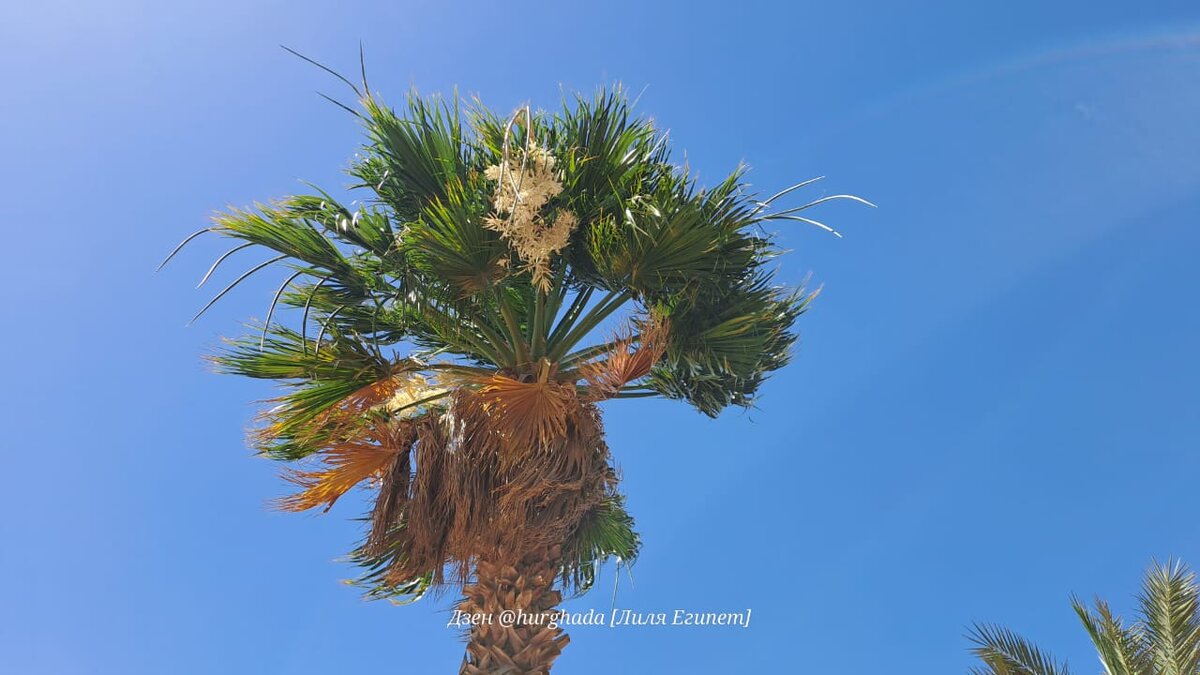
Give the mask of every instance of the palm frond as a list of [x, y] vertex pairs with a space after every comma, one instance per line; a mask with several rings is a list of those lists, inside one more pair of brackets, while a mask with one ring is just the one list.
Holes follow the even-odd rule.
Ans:
[[466, 140], [457, 99], [450, 104], [439, 98], [425, 99], [414, 94], [408, 95], [406, 116], [402, 118], [373, 95], [362, 99], [367, 114], [365, 125], [370, 144], [367, 149], [375, 159], [370, 163], [356, 167], [351, 171], [368, 182], [378, 179], [376, 191], [380, 199], [390, 207], [402, 222], [414, 221], [427, 204], [447, 198], [449, 185], [456, 180], [465, 181], [472, 161], [470, 144]]
[[274, 206], [260, 204], [249, 210], [233, 209], [214, 217], [216, 233], [265, 247], [294, 260], [325, 271], [340, 278], [350, 284], [355, 278], [355, 270], [339, 249], [316, 227], [311, 219], [311, 210], [307, 208], [294, 209], [296, 202], [303, 204], [307, 198], [297, 197]]
[[971, 672], [981, 675], [1069, 675], [1069, 670], [1066, 664], [1056, 662], [1048, 653], [1044, 652], [1023, 637], [1004, 628], [987, 624], [975, 624], [970, 630], [967, 636], [970, 641], [976, 645], [971, 651], [985, 664], [986, 669], [975, 669]]
[[[240, 375], [253, 378], [280, 381], [341, 380], [358, 382], [386, 377], [396, 368], [393, 362], [382, 359], [366, 345], [353, 341], [340, 341], [334, 346], [318, 352], [305, 346], [302, 336], [298, 332], [279, 325], [267, 327], [264, 341], [255, 340], [252, 333], [242, 338], [227, 341], [225, 350], [210, 358], [218, 372]], [[258, 326], [252, 326], [256, 333]]]
[[1138, 626], [1125, 627], [1119, 618], [1113, 615], [1107, 603], [1097, 598], [1095, 612], [1091, 611], [1079, 598], [1072, 597], [1071, 602], [1074, 610], [1080, 619], [1098, 653], [1107, 675], [1152, 675], [1153, 671], [1145, 647], [1144, 638]]
[[1142, 624], [1145, 630], [1149, 656], [1159, 673], [1180, 675], [1196, 673], [1200, 664], [1200, 621], [1197, 586], [1194, 573], [1180, 561], [1168, 561], [1163, 564], [1155, 563], [1146, 574], [1139, 600]]
[[[364, 569], [359, 578], [348, 580], [347, 584], [363, 589], [363, 597], [368, 600], [386, 600], [398, 605], [405, 605], [419, 600], [435, 588], [433, 581], [435, 572], [429, 571], [410, 578], [399, 579], [394, 576], [393, 570], [406, 567], [401, 559], [404, 555], [402, 546], [394, 543], [382, 551], [374, 551], [365, 545], [355, 549], [348, 557], [348, 561]], [[400, 541], [402, 537], [397, 536], [395, 540]], [[402, 523], [396, 528], [403, 528]]]
[[797, 337], [791, 328], [797, 317], [806, 311], [816, 294], [767, 287], [765, 278], [760, 277], [748, 283], [690, 298], [679, 298], [663, 309], [671, 325], [668, 345], [664, 357], [652, 371], [648, 386], [666, 397], [686, 400], [703, 413], [713, 417], [729, 405], [750, 406], [762, 382], [772, 372], [786, 365]]
[[489, 288], [507, 273], [508, 251], [497, 233], [483, 226], [483, 218], [488, 208], [485, 204], [473, 203], [461, 186], [447, 186], [447, 197], [431, 200], [422, 211], [420, 220], [407, 229], [400, 242], [404, 250], [409, 251], [415, 265], [431, 276], [451, 284], [460, 296], [474, 295]]
[[562, 576], [564, 583], [578, 593], [586, 591], [593, 585], [598, 567], [607, 560], [614, 559], [619, 563], [630, 565], [636, 560], [641, 545], [640, 538], [635, 530], [632, 516], [625, 509], [623, 496], [614, 493], [586, 513], [580, 520], [574, 532], [570, 534], [563, 545]]

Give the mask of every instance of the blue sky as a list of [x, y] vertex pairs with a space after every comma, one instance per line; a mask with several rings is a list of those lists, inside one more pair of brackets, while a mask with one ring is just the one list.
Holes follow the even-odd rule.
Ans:
[[[351, 72], [362, 40], [374, 88], [396, 102], [406, 88], [474, 93], [501, 112], [524, 102], [551, 107], [567, 91], [620, 80], [642, 95], [638, 108], [663, 126], [703, 179], [716, 179], [744, 159], [763, 193], [815, 175], [829, 176], [808, 195], [852, 191], [880, 204], [875, 210], [834, 203], [821, 214], [847, 235], [838, 240], [814, 228], [780, 227], [783, 279], [824, 284], [794, 364], [769, 381], [758, 409], [710, 420], [669, 401], [608, 403], [609, 434], [645, 544], [642, 557], [616, 589], [615, 605], [642, 611], [754, 609], [750, 629], [577, 629], [555, 672], [963, 672], [970, 661], [962, 634], [972, 620], [999, 621], [1034, 638], [1087, 673], [1097, 666], [1067, 602], [1069, 593], [1105, 595], [1124, 611], [1150, 557], [1180, 556], [1200, 566], [1199, 375], [1196, 253], [1200, 254], [1200, 12], [1193, 3], [1042, 2], [526, 3], [505, 12], [483, 3], [66, 3], [52, 0], [0, 8], [0, 201], [9, 253], [0, 271], [5, 294], [4, 485], [0, 499], [0, 670], [15, 673], [208, 673], [451, 672], [462, 652], [442, 600], [403, 608], [365, 602], [339, 582], [353, 571], [335, 561], [359, 536], [354, 503], [321, 517], [278, 514], [265, 505], [284, 490], [271, 463], [253, 458], [242, 441], [263, 385], [209, 374], [199, 356], [249, 316], [262, 316], [278, 278], [267, 275], [241, 288], [190, 329], [182, 325], [209, 296], [192, 288], [221, 244], [204, 241], [156, 277], [157, 260], [216, 209], [302, 190], [299, 179], [335, 187], [360, 138], [353, 120], [313, 92], [341, 93], [335, 81], [277, 48], [282, 43]], [[613, 606], [612, 570], [573, 610]]]

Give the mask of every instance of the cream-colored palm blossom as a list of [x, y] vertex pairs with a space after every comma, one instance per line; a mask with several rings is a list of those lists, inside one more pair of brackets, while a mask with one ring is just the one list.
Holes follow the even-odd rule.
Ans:
[[533, 146], [519, 152], [517, 158], [508, 152], [499, 164], [488, 166], [484, 174], [496, 184], [493, 200], [494, 211], [484, 219], [484, 226], [501, 234], [532, 274], [534, 285], [545, 292], [550, 286], [549, 264], [552, 257], [567, 246], [577, 223], [576, 214], [565, 208], [554, 209], [552, 215], [544, 212], [548, 203], [564, 189], [555, 170], [556, 160], [547, 149]]

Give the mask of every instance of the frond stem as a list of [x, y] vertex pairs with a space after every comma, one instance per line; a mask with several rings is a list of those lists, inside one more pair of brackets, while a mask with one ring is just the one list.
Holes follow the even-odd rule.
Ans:
[[517, 365], [531, 363], [530, 355], [514, 313], [503, 290], [498, 289], [496, 293], [501, 313], [506, 325], [512, 344], [515, 349]]
[[632, 297], [628, 290], [614, 291], [610, 292], [571, 329], [569, 333], [550, 350], [549, 357], [551, 361], [556, 361], [572, 348], [605, 319]]

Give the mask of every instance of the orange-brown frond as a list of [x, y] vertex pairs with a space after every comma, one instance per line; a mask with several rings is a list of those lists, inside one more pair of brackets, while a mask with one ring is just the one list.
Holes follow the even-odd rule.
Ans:
[[593, 401], [614, 397], [627, 384], [647, 375], [666, 349], [668, 330], [665, 321], [653, 320], [646, 322], [640, 335], [635, 337], [630, 331], [615, 340], [612, 348], [602, 358], [588, 363], [581, 368], [581, 377], [589, 383], [588, 401]]
[[344, 494], [361, 482], [382, 475], [398, 454], [398, 448], [357, 441], [350, 441], [335, 445], [321, 453], [326, 468], [310, 471], [288, 470], [285, 475], [286, 479], [302, 488], [300, 492], [278, 500], [279, 509], [290, 511], [302, 511], [324, 505], [326, 512]]
[[400, 362], [393, 374], [363, 386], [311, 416], [296, 403], [293, 394], [269, 401], [279, 404], [259, 415], [264, 425], [251, 432], [251, 442], [258, 446], [266, 446], [285, 437], [314, 445], [330, 444], [337, 441], [351, 441], [371, 435], [369, 411], [376, 410], [390, 414], [394, 418], [410, 418], [422, 412], [421, 403], [446, 390], [437, 388], [435, 383], [412, 369], [412, 363]]
[[413, 375], [406, 373], [400, 373], [369, 384], [356, 391], [317, 417], [314, 422], [317, 427], [340, 427], [351, 423], [369, 409], [385, 404], [393, 398], [398, 392], [411, 387]]
[[566, 385], [552, 381], [523, 382], [497, 373], [486, 380], [476, 393], [488, 422], [512, 447], [527, 450], [546, 446], [564, 437], [566, 432], [567, 418], [578, 405], [573, 385]]

